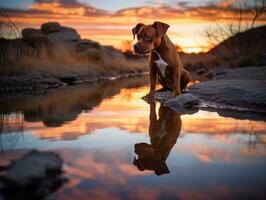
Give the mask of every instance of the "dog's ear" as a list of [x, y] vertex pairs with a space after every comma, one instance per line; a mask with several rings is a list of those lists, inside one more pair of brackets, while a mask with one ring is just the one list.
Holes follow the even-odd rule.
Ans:
[[163, 37], [167, 31], [169, 27], [169, 25], [165, 23], [161, 22], [155, 21], [152, 26], [156, 29], [159, 36], [159, 37]]
[[135, 35], [138, 34], [139, 31], [142, 26], [144, 26], [144, 24], [142, 23], [138, 23], [132, 30], [133, 37], [135, 40]]

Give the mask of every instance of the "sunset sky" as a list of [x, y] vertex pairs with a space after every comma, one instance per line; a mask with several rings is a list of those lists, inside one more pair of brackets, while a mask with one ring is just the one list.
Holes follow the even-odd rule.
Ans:
[[[112, 45], [117, 48], [122, 49], [126, 40], [133, 40], [131, 30], [135, 24], [140, 22], [148, 24], [158, 21], [162, 21], [170, 25], [168, 33], [174, 43], [182, 47], [185, 52], [198, 52], [209, 48], [203, 35], [204, 30], [210, 26], [213, 21], [222, 21], [226, 23], [234, 22], [235, 18], [234, 13], [237, 11], [233, 8], [239, 0], [169, 0], [165, 1], [155, 0], [148, 0], [144, 1], [138, 0], [131, 1], [123, 0], [34, 0], [10, 0], [8, 1], [0, 1], [0, 9], [6, 12], [19, 27], [21, 29], [27, 27], [38, 27], [43, 23], [49, 21], [57, 21], [66, 26], [70, 26], [76, 28], [83, 38], [91, 39], [99, 42], [105, 45]], [[265, 24], [266, 20], [264, 15], [257, 24]], [[247, 14], [246, 18], [250, 17]]]

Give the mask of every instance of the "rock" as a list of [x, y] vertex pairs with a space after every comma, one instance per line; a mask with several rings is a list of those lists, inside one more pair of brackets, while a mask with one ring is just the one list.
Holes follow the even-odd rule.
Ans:
[[43, 33], [47, 34], [51, 33], [58, 32], [61, 30], [61, 27], [59, 23], [55, 22], [47, 22], [49, 23], [45, 23], [41, 25], [41, 29]]
[[7, 168], [0, 180], [1, 185], [2, 183], [1, 196], [5, 199], [42, 199], [50, 193], [58, 189], [66, 180], [66, 179], [61, 176], [62, 172], [63, 161], [58, 154], [51, 152], [47, 152], [31, 151], [17, 160], [12, 162]]
[[199, 68], [201, 69], [196, 70], [196, 74], [201, 75], [205, 74], [206, 72], [207, 71], [203, 68]]
[[36, 31], [32, 31], [32, 33], [29, 29], [28, 33], [24, 33], [25, 37], [23, 37], [23, 40], [30, 46], [36, 49], [39, 49], [45, 47], [43, 46], [48, 47], [50, 45], [50, 41], [46, 35], [41, 32], [37, 30]]
[[229, 80], [227, 79], [250, 80], [265, 80], [266, 76], [266, 67], [244, 67], [242, 68], [232, 69], [222, 70], [221, 72], [221, 70], [214, 72], [215, 76], [215, 79], [224, 79]]
[[158, 101], [162, 103], [172, 98], [172, 92], [170, 91], [165, 91], [163, 92], [156, 92], [154, 96], [155, 101]]
[[99, 49], [101, 48], [100, 44], [97, 42], [96, 42], [89, 40], [82, 40], [78, 42], [77, 41], [76, 48], [76, 52], [83, 52], [87, 50], [88, 48]]
[[10, 77], [6, 76], [0, 76], [0, 87], [4, 89], [2, 92], [9, 91], [10, 92], [14, 90], [14, 88], [17, 90], [38, 90], [46, 88], [57, 87], [61, 86], [63, 83], [58, 79], [50, 75], [39, 73], [41, 72], [35, 71], [33, 71], [29, 73], [21, 76], [14, 76]]
[[39, 72], [34, 70], [34, 71], [31, 72], [25, 75], [20, 77], [20, 80], [23, 81], [28, 81], [39, 80], [43, 79], [43, 75]]
[[214, 107], [222, 109], [231, 109], [251, 111], [266, 112], [266, 95], [265, 91], [266, 85], [266, 80], [238, 80], [232, 79], [234, 80], [215, 80], [204, 82], [194, 85], [190, 89], [190, 93], [198, 97], [202, 101], [207, 102], [207, 106]]
[[80, 35], [77, 33], [75, 29], [70, 28], [66, 27], [62, 27], [60, 31], [51, 33], [47, 35], [50, 41], [54, 43], [59, 43], [71, 41], [76, 41], [80, 40]]
[[63, 72], [59, 74], [58, 73], [57, 77], [60, 81], [67, 84], [68, 85], [73, 85], [74, 83], [75, 82], [79, 80], [79, 76], [70, 72]]
[[22, 30], [22, 35], [23, 39], [27, 40], [32, 34], [37, 33], [41, 34], [42, 32], [38, 29], [30, 28], [26, 28]]
[[13, 162], [8, 168], [4, 175], [5, 180], [9, 181], [15, 184], [16, 186], [21, 187], [25, 187], [29, 185], [30, 185], [34, 178], [35, 179], [45, 179], [47, 175], [48, 171], [54, 171], [61, 172], [63, 162], [59, 155], [54, 153], [49, 152], [45, 152], [31, 151], [25, 155], [21, 158]]
[[166, 101], [165, 100], [164, 106], [166, 106], [170, 107], [176, 111], [177, 112], [181, 114], [192, 114], [198, 111], [197, 105], [198, 107], [199, 103], [199, 98], [191, 94], [187, 93], [179, 95], [174, 98], [170, 99]]

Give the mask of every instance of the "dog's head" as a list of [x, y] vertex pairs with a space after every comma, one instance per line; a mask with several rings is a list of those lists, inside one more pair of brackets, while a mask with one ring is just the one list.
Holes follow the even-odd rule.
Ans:
[[162, 22], [157, 22], [157, 21], [150, 25], [147, 25], [140, 23], [135, 26], [132, 30], [132, 32], [135, 39], [135, 35], [136, 35], [138, 40], [134, 45], [134, 49], [135, 53], [142, 54], [146, 54], [151, 52], [152, 50], [157, 48], [161, 43], [162, 39], [166, 33], [168, 28], [169, 28], [169, 25]]
[[145, 143], [137, 143], [139, 144], [135, 144], [134, 149], [135, 147], [135, 153], [137, 154], [138, 158], [135, 157], [133, 163], [140, 171], [148, 170], [152, 170], [157, 175], [162, 175], [170, 172], [169, 171], [169, 170], [164, 159], [161, 158], [160, 152], [157, 152], [156, 149], [153, 148], [152, 145]]

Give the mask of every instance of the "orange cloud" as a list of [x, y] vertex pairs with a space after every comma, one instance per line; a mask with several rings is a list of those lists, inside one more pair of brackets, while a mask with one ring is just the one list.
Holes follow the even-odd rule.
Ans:
[[[196, 7], [189, 6], [184, 3], [174, 4], [170, 6], [160, 2], [151, 6], [143, 6], [128, 8], [112, 12], [95, 8], [86, 4], [80, 3], [75, 0], [53, 0], [49, 1], [37, 0], [30, 5], [28, 10], [10, 9], [4, 9], [21, 28], [32, 26], [36, 27], [47, 21], [57, 21], [64, 25], [76, 28], [83, 38], [88, 37], [105, 45], [112, 45], [117, 48], [121, 48], [123, 42], [127, 40], [132, 40], [131, 29], [136, 23], [140, 22], [148, 24], [156, 20], [163, 21], [171, 25], [169, 30], [169, 34], [174, 43], [178, 44], [184, 50], [188, 52], [197, 52], [202, 50], [206, 50], [206, 43], [205, 39], [201, 34], [212, 20], [223, 20], [232, 23], [236, 20], [235, 14], [239, 11], [233, 5], [238, 1], [234, 0], [229, 0], [218, 3], [214, 3]], [[258, 19], [258, 24], [265, 24], [266, 20], [265, 15]], [[251, 20], [251, 15], [246, 11], [242, 19]]]

